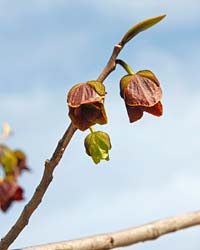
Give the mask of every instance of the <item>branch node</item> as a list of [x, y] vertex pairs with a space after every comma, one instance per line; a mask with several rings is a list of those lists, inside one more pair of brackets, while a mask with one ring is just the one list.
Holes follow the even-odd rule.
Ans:
[[118, 44], [114, 46], [118, 48], [121, 49], [122, 49], [122, 45]]
[[51, 160], [47, 159], [45, 161], [45, 167], [48, 167], [50, 165], [50, 161]]
[[152, 238], [155, 239], [160, 238], [158, 237], [162, 234], [160, 234], [159, 228], [152, 224], [151, 226], [150, 224], [150, 229], [152, 233]]

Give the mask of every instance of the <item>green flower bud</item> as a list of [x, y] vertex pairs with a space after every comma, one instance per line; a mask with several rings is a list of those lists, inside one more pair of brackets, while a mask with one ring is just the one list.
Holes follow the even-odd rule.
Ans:
[[87, 154], [92, 157], [92, 158], [96, 165], [97, 164], [102, 160], [109, 160], [109, 156], [108, 152], [111, 148], [111, 145], [109, 136], [107, 133], [99, 131], [98, 131], [90, 134], [86, 136], [84, 143], [86, 151]]

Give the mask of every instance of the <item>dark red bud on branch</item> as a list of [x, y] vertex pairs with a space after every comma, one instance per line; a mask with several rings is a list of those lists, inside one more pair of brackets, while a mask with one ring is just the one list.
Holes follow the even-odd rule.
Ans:
[[124, 99], [126, 106], [130, 122], [134, 122], [142, 118], [144, 111], [156, 116], [161, 116], [163, 112], [161, 101], [162, 95], [162, 91], [159, 82], [156, 77], [152, 72], [148, 70], [144, 70], [137, 73], [133, 75], [127, 75], [122, 78], [120, 82], [120, 96]]
[[106, 94], [104, 85], [100, 82], [96, 81], [91, 81], [84, 83], [75, 85], [69, 92], [67, 98], [68, 105], [69, 109], [69, 115], [71, 119], [74, 126], [83, 131], [96, 124], [106, 124], [107, 122], [107, 117], [105, 112], [104, 103], [105, 94]]

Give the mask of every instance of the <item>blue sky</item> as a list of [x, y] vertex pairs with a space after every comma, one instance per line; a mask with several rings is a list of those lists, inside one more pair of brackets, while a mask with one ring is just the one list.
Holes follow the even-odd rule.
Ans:
[[[199, 14], [200, 5], [198, 0], [185, 1], [177, 0], [171, 2], [145, 0], [137, 1], [120, 0], [84, 1], [52, 0], [16, 1], [0, 0], [0, 7], [0, 100], [1, 108], [0, 125], [5, 121], [10, 122], [15, 134], [6, 142], [10, 147], [23, 149], [28, 156], [28, 162], [32, 169], [32, 174], [24, 174], [20, 181], [25, 190], [26, 201], [14, 204], [7, 214], [0, 214], [0, 237], [2, 237], [16, 220], [21, 210], [32, 194], [42, 175], [44, 159], [49, 158], [61, 136], [70, 122], [67, 114], [66, 93], [74, 84], [97, 78], [111, 54], [113, 47], [131, 26], [144, 19], [166, 13], [168, 17], [152, 29], [140, 34], [126, 46], [120, 55], [134, 70], [151, 69], [160, 80], [163, 90], [164, 116], [158, 118], [145, 114], [143, 119], [133, 124], [129, 124], [123, 101], [119, 96], [119, 80], [126, 73], [119, 67], [105, 82], [107, 90], [106, 108], [109, 119], [109, 125], [96, 128], [109, 132], [113, 146], [109, 161], [96, 166], [84, 152], [83, 141], [88, 132], [77, 132], [72, 141], [55, 173], [53, 181], [39, 208], [32, 217], [28, 226], [11, 247], [15, 248], [82, 237], [99, 233], [109, 232], [143, 224], [164, 217], [199, 209], [200, 181], [199, 155], [200, 143], [199, 137], [200, 117], [200, 78], [199, 74], [200, 54], [199, 46], [200, 40]], [[155, 249], [169, 249], [174, 247], [178, 250], [199, 249], [199, 228], [194, 228], [163, 237], [155, 241], [133, 246], [134, 250]]]

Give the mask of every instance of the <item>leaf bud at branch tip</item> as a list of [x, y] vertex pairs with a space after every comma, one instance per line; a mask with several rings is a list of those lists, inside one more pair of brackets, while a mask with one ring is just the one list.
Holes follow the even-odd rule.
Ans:
[[123, 46], [134, 37], [141, 32], [142, 32], [148, 29], [159, 22], [166, 17], [166, 15], [162, 15], [160, 16], [159, 16], [147, 19], [141, 22], [140, 22], [127, 31], [127, 32], [122, 39], [120, 43]]

